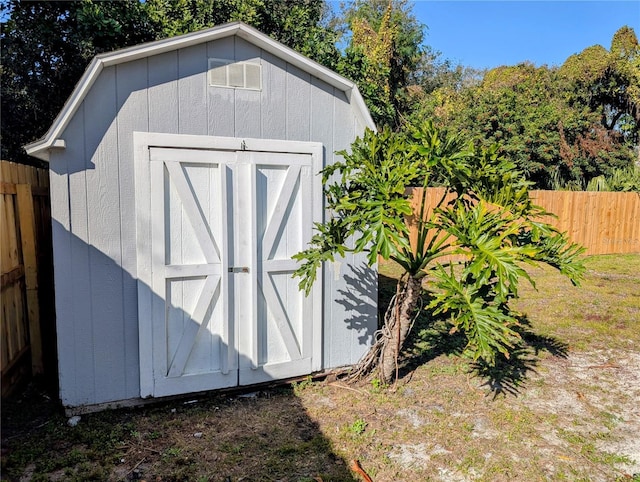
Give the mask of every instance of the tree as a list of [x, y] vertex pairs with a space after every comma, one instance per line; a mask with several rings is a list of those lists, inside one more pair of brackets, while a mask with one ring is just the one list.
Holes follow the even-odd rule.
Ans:
[[307, 56], [329, 67], [335, 67], [339, 57], [339, 53], [336, 47], [337, 33], [328, 25], [331, 19], [330, 10], [324, 0], [147, 0], [145, 6], [154, 22], [160, 38], [174, 36], [233, 21], [242, 21]]
[[342, 29], [351, 33], [344, 55], [337, 67], [338, 72], [357, 83], [377, 125], [399, 128], [403, 115], [410, 110], [408, 86], [414, 82], [413, 78], [426, 52], [422, 46], [424, 25], [417, 21], [411, 11], [412, 7], [407, 0], [354, 0], [344, 9]]
[[583, 52], [569, 57], [558, 72], [563, 94], [569, 106], [576, 110], [588, 111], [591, 115], [591, 124], [584, 123], [581, 128], [569, 133], [561, 132], [561, 156], [565, 163], [581, 162], [590, 168], [580, 187], [584, 189], [592, 178], [611, 175], [616, 171], [632, 165], [635, 159], [634, 149], [638, 149], [640, 130], [640, 48], [634, 30], [626, 26], [621, 28], [614, 34], [609, 51], [598, 45], [587, 48]]
[[[583, 251], [551, 226], [540, 221], [546, 212], [532, 203], [528, 192], [530, 185], [515, 168], [514, 163], [499, 155], [497, 145], [487, 149], [477, 149], [457, 135], [451, 135], [427, 123], [396, 133], [385, 127], [379, 134], [368, 131], [354, 142], [350, 152], [340, 152], [345, 160], [326, 167], [322, 172], [331, 219], [319, 225], [308, 249], [294, 257], [302, 263], [294, 275], [300, 278], [300, 288], [309, 292], [320, 264], [348, 251], [368, 252], [368, 262], [372, 266], [379, 257], [396, 261], [404, 271], [373, 348], [354, 372], [354, 376], [361, 376], [376, 368], [384, 382], [390, 382], [396, 372], [399, 353], [411, 329], [425, 278], [430, 282], [433, 312], [450, 314], [451, 331], [462, 331], [467, 338], [466, 352], [475, 359], [494, 364], [497, 356], [507, 357], [519, 343], [518, 320], [508, 303], [518, 296], [518, 282], [522, 278], [534, 283], [521, 264], [545, 263], [555, 267], [577, 284], [584, 270], [578, 256]], [[419, 204], [417, 245], [411, 247], [406, 219], [413, 212], [405, 189], [410, 186], [428, 187], [434, 180], [445, 187], [445, 193], [435, 209], [427, 212], [424, 196]], [[349, 238], [356, 238], [351, 249]], [[330, 177], [338, 180], [327, 185]]]
[[595, 112], [599, 114], [602, 127], [610, 131], [618, 130], [633, 142], [637, 143], [640, 130], [640, 46], [634, 30], [625, 25], [615, 33], [609, 51], [598, 45], [587, 48], [580, 53], [569, 57], [560, 70], [560, 75], [566, 80], [570, 102], [587, 105]]
[[487, 72], [478, 87], [466, 90], [463, 95], [465, 109], [458, 114], [452, 123], [463, 131], [481, 140], [483, 146], [487, 147], [497, 142], [501, 143], [504, 155], [509, 157], [526, 174], [527, 178], [539, 185], [546, 185], [550, 170], [557, 162], [559, 155], [559, 141], [558, 124], [563, 118], [567, 124], [567, 113], [555, 92], [554, 72], [545, 67], [537, 68], [531, 64], [524, 63], [516, 66], [496, 68]]
[[0, 2], [3, 20], [1, 37], [2, 67], [1, 85], [2, 93], [2, 158], [29, 163], [35, 161], [25, 154], [21, 146], [42, 136], [57, 114], [90, 60], [99, 53], [152, 40], [154, 35], [142, 4], [137, 1], [109, 2], [96, 2], [85, 0], [78, 2], [28, 2], [17, 0]]

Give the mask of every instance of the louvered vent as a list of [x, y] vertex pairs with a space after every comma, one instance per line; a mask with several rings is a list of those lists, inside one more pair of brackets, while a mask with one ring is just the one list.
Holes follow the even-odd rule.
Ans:
[[261, 90], [261, 65], [256, 63], [248, 62], [236, 62], [231, 60], [219, 59], [209, 59], [209, 85], [214, 86], [236, 88], [255, 90]]

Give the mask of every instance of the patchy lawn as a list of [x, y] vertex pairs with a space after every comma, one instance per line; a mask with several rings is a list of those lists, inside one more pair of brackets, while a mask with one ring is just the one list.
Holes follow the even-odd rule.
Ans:
[[[310, 381], [243, 394], [212, 394], [135, 409], [124, 409], [83, 416], [77, 426], [70, 427], [59, 409], [36, 386], [2, 403], [2, 480], [18, 480], [277, 481], [344, 481], [363, 480], [348, 467], [355, 458], [375, 481], [559, 481], [640, 481], [640, 255], [588, 257], [587, 278], [579, 289], [550, 269], [532, 270], [540, 291], [523, 285], [517, 308], [522, 314], [525, 346], [510, 363], [496, 368], [475, 365], [457, 355], [462, 346], [460, 338], [448, 335], [443, 322], [419, 319], [399, 384], [391, 389], [382, 386], [375, 380], [352, 387], [335, 380]], [[393, 291], [393, 266], [381, 266], [381, 296]]]

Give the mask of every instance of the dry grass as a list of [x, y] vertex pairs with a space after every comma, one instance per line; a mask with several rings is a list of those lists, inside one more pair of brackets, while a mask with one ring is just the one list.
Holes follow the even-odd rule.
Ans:
[[[549, 269], [533, 271], [540, 291], [524, 286], [517, 307], [523, 313], [525, 345], [510, 362], [495, 369], [476, 365], [458, 356], [462, 340], [448, 335], [442, 323], [424, 318], [417, 325], [400, 382], [395, 388], [381, 387], [376, 380], [350, 387], [335, 381], [304, 382], [262, 391], [247, 397], [217, 394], [134, 410], [122, 410], [84, 416], [77, 427], [69, 427], [60, 413], [35, 390], [3, 403], [3, 480], [90, 480], [335, 481], [362, 480], [348, 469], [350, 460], [358, 459], [374, 481], [558, 481], [613, 481], [640, 480], [640, 292], [640, 255], [589, 257], [587, 279], [579, 289]], [[393, 289], [393, 266], [381, 266], [382, 295]]]

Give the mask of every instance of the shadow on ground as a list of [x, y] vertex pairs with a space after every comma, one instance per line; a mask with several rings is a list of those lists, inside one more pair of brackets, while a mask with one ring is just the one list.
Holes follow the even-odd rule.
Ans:
[[2, 481], [33, 480], [62, 480], [71, 481], [106, 480], [219, 481], [223, 482], [276, 480], [287, 481], [356, 481], [344, 460], [334, 454], [330, 442], [324, 437], [315, 421], [310, 418], [294, 390], [288, 386], [274, 387], [249, 393], [206, 394], [135, 409], [121, 409], [83, 415], [77, 426], [70, 428], [62, 411], [46, 392], [31, 384], [25, 391], [3, 402], [2, 413]]
[[[520, 325], [515, 329], [520, 335], [522, 340], [519, 346], [515, 347], [508, 359], [499, 355], [494, 365], [481, 361], [471, 361], [469, 365], [470, 373], [484, 380], [482, 386], [487, 387], [494, 398], [500, 395], [507, 395], [517, 396], [524, 387], [529, 374], [536, 371], [541, 353], [545, 352], [557, 357], [566, 358], [568, 353], [568, 345], [554, 337], [540, 335], [534, 332], [526, 315], [519, 318]], [[441, 355], [462, 355], [467, 342], [465, 336], [461, 332], [450, 333], [451, 325], [445, 317], [435, 315], [427, 309], [423, 309], [417, 318], [405, 346], [403, 363], [399, 373], [401, 378], [407, 376], [420, 366], [425, 364]], [[396, 279], [379, 275], [379, 304], [382, 314], [396, 288]], [[429, 304], [428, 296], [425, 292], [422, 307]]]

